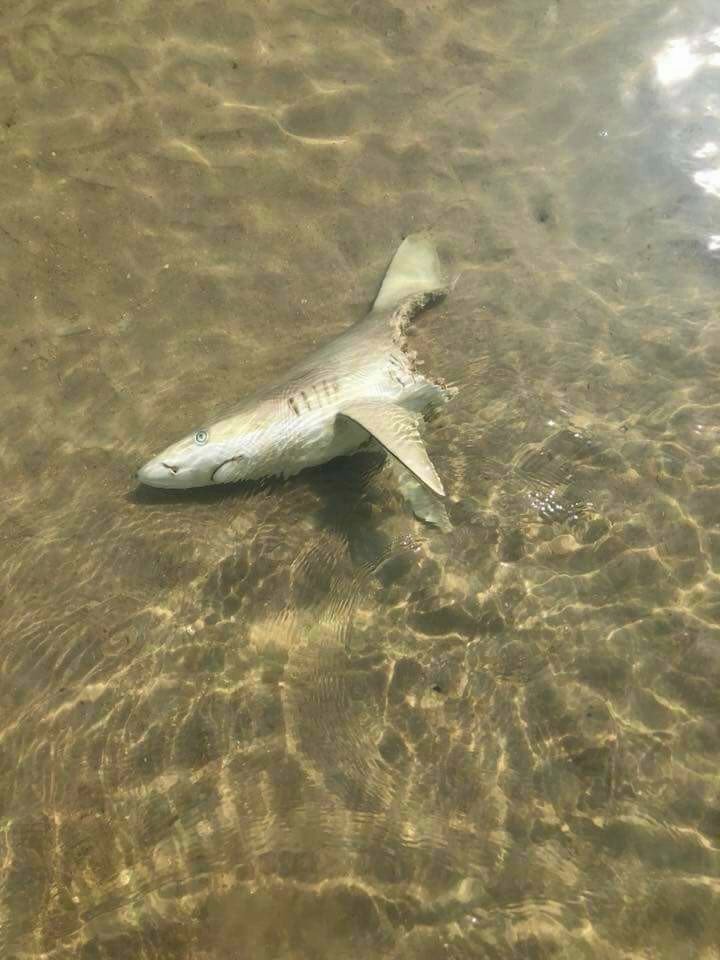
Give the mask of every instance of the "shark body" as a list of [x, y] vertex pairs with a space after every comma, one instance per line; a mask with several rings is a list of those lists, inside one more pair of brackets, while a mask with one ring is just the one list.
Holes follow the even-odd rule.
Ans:
[[425, 234], [407, 236], [394, 256], [377, 297], [368, 315], [297, 364], [276, 384], [249, 397], [228, 414], [197, 429], [146, 463], [136, 475], [141, 482], [154, 487], [184, 488], [294, 474], [302, 470], [375, 444], [389, 454], [402, 488], [418, 516], [444, 527], [447, 517], [440, 499], [446, 493], [419, 435], [424, 416], [450, 398], [452, 392], [443, 382], [425, 377], [416, 368], [413, 354], [407, 349], [406, 330], [416, 314], [445, 297], [448, 287], [435, 247]]

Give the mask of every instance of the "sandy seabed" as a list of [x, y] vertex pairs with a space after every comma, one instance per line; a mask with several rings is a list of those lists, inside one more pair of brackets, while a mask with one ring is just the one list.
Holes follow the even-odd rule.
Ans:
[[[11, 2], [0, 11], [0, 407], [0, 604], [0, 953], [5, 960], [374, 960], [717, 959], [720, 925], [720, 325], [718, 314], [717, 28], [711, 3], [629, 0], [604, 3], [341, 0]], [[432, 371], [459, 384], [458, 397], [427, 430], [428, 447], [450, 494], [451, 534], [415, 522], [380, 460], [360, 455], [282, 483], [175, 494], [136, 489], [132, 476], [141, 462], [363, 315], [402, 236], [430, 228], [457, 285], [447, 302], [421, 319], [413, 345]]]

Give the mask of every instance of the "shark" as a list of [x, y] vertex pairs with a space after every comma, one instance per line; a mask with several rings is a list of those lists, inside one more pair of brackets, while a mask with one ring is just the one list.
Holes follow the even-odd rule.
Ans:
[[385, 451], [394, 470], [401, 490], [418, 519], [448, 530], [445, 488], [427, 452], [422, 433], [427, 420], [457, 392], [442, 379], [425, 375], [407, 341], [409, 327], [420, 313], [445, 298], [450, 288], [433, 240], [426, 232], [407, 235], [395, 252], [369, 313], [291, 368], [278, 382], [249, 396], [223, 416], [204, 423], [145, 463], [136, 474], [138, 481], [152, 487], [180, 489], [291, 476], [339, 457], [370, 449]]

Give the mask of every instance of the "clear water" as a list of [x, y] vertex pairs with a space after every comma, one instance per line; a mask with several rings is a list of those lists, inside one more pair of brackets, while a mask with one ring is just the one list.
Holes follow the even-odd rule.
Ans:
[[[12, 0], [0, 12], [0, 398], [4, 428], [0, 433], [0, 955], [8, 960], [132, 958], [207, 960], [606, 958], [717, 959], [720, 936], [720, 339], [717, 260], [720, 250], [720, 15], [714, 2], [405, 0], [32, 2]], [[452, 297], [419, 324], [415, 345], [431, 370], [460, 384], [458, 399], [428, 430], [428, 447], [451, 494], [452, 533], [446, 535], [414, 521], [383, 463], [363, 456], [260, 488], [175, 494], [136, 490], [131, 475], [144, 459], [363, 314], [402, 235], [429, 226], [458, 284]]]

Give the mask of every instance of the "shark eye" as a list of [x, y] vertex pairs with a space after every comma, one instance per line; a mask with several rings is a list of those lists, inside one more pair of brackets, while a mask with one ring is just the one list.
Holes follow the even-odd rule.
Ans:
[[206, 443], [208, 439], [208, 432], [205, 430], [200, 430], [195, 433], [194, 440], [198, 445], [202, 445]]

